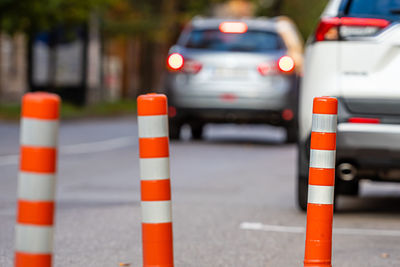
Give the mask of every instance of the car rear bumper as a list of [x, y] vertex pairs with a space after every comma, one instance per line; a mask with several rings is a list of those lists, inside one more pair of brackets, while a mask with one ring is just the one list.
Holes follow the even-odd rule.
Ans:
[[338, 163], [348, 161], [354, 163], [360, 168], [371, 169], [400, 168], [400, 125], [394, 124], [368, 124], [346, 123], [338, 123], [337, 150], [337, 159]]
[[294, 75], [271, 77], [270, 80], [250, 81], [243, 80], [198, 82], [192, 81], [183, 82], [178, 79], [179, 76], [169, 75], [166, 87], [170, 105], [184, 109], [188, 108], [193, 109], [219, 109], [242, 110], [279, 111], [291, 106], [295, 103], [297, 104], [298, 93], [297, 86], [297, 77]]
[[265, 123], [280, 126], [289, 126], [294, 120], [294, 118], [290, 120], [283, 120], [282, 114], [283, 110], [266, 110], [250, 109], [228, 108], [176, 108], [176, 116], [171, 119], [175, 120], [188, 122], [193, 121], [205, 123]]
[[242, 110], [265, 111], [279, 111], [291, 106], [293, 101], [289, 95], [279, 96], [266, 96], [261, 94], [252, 96], [248, 95], [241, 95], [233, 93], [222, 93], [218, 95], [179, 95], [179, 96], [170, 98], [170, 104], [178, 108], [185, 109], [198, 109], [199, 111], [204, 110], [213, 109]]

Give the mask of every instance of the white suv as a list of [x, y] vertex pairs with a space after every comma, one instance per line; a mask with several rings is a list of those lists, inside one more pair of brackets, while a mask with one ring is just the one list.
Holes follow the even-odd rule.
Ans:
[[400, 0], [331, 0], [323, 13], [315, 33], [310, 39], [306, 48], [304, 77], [302, 81], [300, 93], [299, 147], [298, 170], [298, 203], [301, 209], [306, 209], [310, 136], [312, 120], [312, 101], [314, 97], [328, 95], [339, 99], [338, 121], [336, 183], [335, 195], [358, 195], [359, 179], [368, 179], [378, 181], [400, 181]]

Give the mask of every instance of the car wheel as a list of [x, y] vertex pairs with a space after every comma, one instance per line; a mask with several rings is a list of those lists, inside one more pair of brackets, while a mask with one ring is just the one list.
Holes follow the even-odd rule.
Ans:
[[298, 129], [295, 125], [291, 125], [286, 128], [286, 143], [295, 143], [297, 142], [298, 134]]
[[308, 197], [308, 179], [305, 177], [301, 175], [300, 174], [298, 178], [297, 191], [297, 203], [300, 209], [304, 211], [308, 210], [307, 209]]
[[309, 147], [307, 144], [308, 142], [304, 143], [299, 141], [298, 145], [298, 149], [297, 170], [297, 203], [300, 209], [304, 211], [306, 211], [307, 207], [308, 197], [308, 172], [309, 174], [308, 155]]
[[179, 140], [180, 138], [180, 136], [182, 124], [175, 122], [170, 122], [169, 129], [169, 136], [171, 140]]
[[195, 124], [191, 125], [191, 130], [192, 138], [195, 140], [201, 140], [203, 136], [203, 131], [204, 125], [200, 124]]
[[351, 181], [345, 181], [338, 179], [336, 181], [336, 190], [337, 194], [344, 195], [353, 196], [357, 196], [359, 193], [359, 183], [357, 180]]

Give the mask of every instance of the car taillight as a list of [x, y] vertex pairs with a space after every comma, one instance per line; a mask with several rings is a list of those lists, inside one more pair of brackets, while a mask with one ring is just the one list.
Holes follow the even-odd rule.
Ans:
[[375, 34], [382, 29], [387, 27], [391, 23], [385, 19], [363, 18], [346, 18], [346, 17], [341, 19], [340, 36], [346, 38], [344, 37], [361, 36], [370, 36]]
[[333, 17], [335, 18], [323, 18], [320, 22], [318, 26], [315, 35], [316, 42], [317, 41], [333, 40], [337, 40], [339, 39], [339, 35], [338, 28], [340, 24], [340, 18]]
[[294, 60], [289, 56], [282, 56], [282, 57], [278, 59], [278, 61], [260, 63], [257, 67], [258, 72], [263, 76], [274, 75], [281, 73], [288, 74], [289, 74], [294, 70], [295, 66]]
[[188, 60], [185, 61], [182, 69], [184, 73], [197, 74], [202, 68], [202, 64], [200, 62], [193, 60], [188, 59]]
[[263, 76], [264, 76], [274, 73], [272, 72], [276, 72], [276, 68], [273, 64], [269, 63], [260, 63], [257, 67], [258, 72]]
[[320, 22], [317, 28], [315, 35], [315, 41], [323, 41], [338, 40], [341, 38], [352, 37], [356, 37], [371, 36], [375, 34], [382, 29], [388, 26], [390, 22], [384, 19], [368, 18], [363, 18], [343, 17], [341, 18], [335, 17], [331, 18], [323, 18]]
[[182, 68], [184, 64], [184, 59], [182, 55], [178, 53], [174, 53], [170, 55], [169, 55], [167, 59], [167, 65], [169, 69], [173, 71], [177, 71], [181, 69], [183, 69]]
[[380, 119], [376, 118], [369, 118], [357, 117], [353, 117], [348, 119], [348, 122], [353, 123], [361, 123], [374, 124], [378, 124], [380, 123]]
[[169, 106], [168, 109], [168, 117], [172, 118], [175, 117], [176, 117], [177, 113], [176, 107], [172, 106]]
[[192, 74], [197, 74], [202, 68], [202, 64], [199, 62], [194, 60], [188, 59], [184, 59], [184, 58], [181, 54], [177, 53], [174, 53], [169, 56], [167, 60], [167, 64], [168, 70], [172, 71], [173, 72], [182, 72]]
[[292, 110], [290, 109], [285, 109], [284, 111], [283, 109], [281, 116], [282, 114], [282, 118], [286, 121], [289, 121], [293, 119], [294, 118], [294, 114]]
[[294, 70], [295, 64], [294, 60], [289, 56], [282, 56], [278, 61], [278, 67], [281, 72], [288, 73], [292, 72]]

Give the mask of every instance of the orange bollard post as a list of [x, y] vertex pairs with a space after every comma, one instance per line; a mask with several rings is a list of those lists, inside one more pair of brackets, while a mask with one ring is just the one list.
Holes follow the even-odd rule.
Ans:
[[20, 170], [18, 182], [18, 205], [17, 218], [15, 248], [15, 267], [52, 267], [53, 239], [54, 202], [55, 196], [57, 145], [58, 141], [58, 126], [60, 98], [54, 94], [38, 92], [36, 93], [28, 93], [23, 97], [22, 104], [21, 133], [20, 138], [21, 147], [20, 164]]
[[143, 263], [143, 267], [173, 267], [173, 241], [170, 175], [169, 158], [168, 118], [167, 111], [167, 99], [165, 95], [157, 94], [148, 94], [139, 96], [137, 101], [138, 105], [138, 121], [139, 143], [140, 167], [141, 189], [142, 223]]
[[306, 237], [305, 250], [304, 266], [311, 267], [331, 267], [332, 235], [333, 206], [334, 202], [335, 163], [336, 149], [337, 110], [337, 99], [329, 97], [315, 97], [313, 105], [313, 114], [311, 140], [308, 196]]

